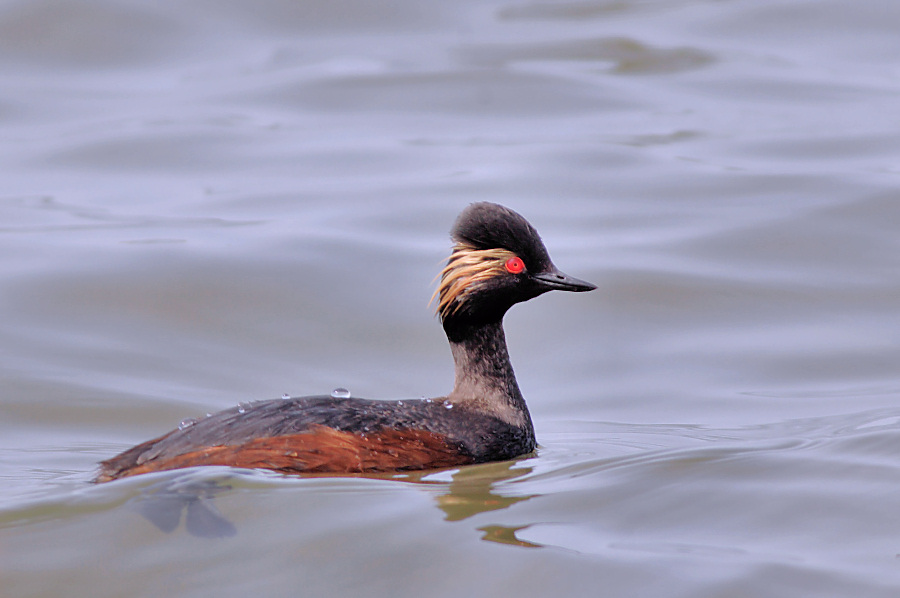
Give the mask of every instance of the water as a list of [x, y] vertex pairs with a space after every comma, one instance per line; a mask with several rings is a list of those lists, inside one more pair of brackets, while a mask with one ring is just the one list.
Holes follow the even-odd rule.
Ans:
[[[165, 6], [135, 1], [30, 0], [0, 3], [0, 56], [3, 181], [0, 212], [0, 576], [4, 596], [284, 595], [455, 596], [896, 596], [900, 585], [900, 421], [898, 235], [900, 5], [893, 1], [784, 0], [417, 3], [188, 1]], [[449, 350], [427, 302], [449, 245], [447, 232], [460, 208], [477, 199], [507, 204], [534, 222], [561, 270], [600, 285], [593, 294], [551, 294], [514, 309], [506, 320], [510, 351], [542, 445], [536, 457], [451, 471], [397, 476], [299, 479], [213, 468], [90, 485], [96, 462], [198, 416], [256, 399], [328, 393], [336, 379], [368, 399], [439, 396], [453, 385]]]

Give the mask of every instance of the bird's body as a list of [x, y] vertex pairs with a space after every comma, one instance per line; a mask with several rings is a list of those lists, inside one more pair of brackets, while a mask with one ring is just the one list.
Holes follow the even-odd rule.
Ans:
[[427, 469], [508, 459], [534, 451], [536, 444], [532, 422], [509, 361], [501, 320], [509, 307], [550, 290], [588, 291], [596, 287], [560, 273], [553, 265], [536, 231], [517, 213], [496, 204], [480, 203], [468, 207], [460, 216], [452, 233], [457, 245], [444, 270], [438, 292], [438, 312], [449, 341], [456, 368], [454, 391], [441, 398], [404, 401], [382, 401], [324, 396], [278, 399], [244, 404], [211, 415], [132, 448], [104, 462], [96, 480], [102, 482], [144, 473], [203, 465], [218, 465], [267, 469], [288, 473], [356, 473]]

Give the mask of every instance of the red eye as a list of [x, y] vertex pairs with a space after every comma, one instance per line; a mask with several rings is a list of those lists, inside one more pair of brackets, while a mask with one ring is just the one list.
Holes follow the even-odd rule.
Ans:
[[517, 257], [512, 257], [506, 261], [505, 266], [508, 272], [514, 274], [518, 274], [525, 270], [525, 265], [521, 258]]

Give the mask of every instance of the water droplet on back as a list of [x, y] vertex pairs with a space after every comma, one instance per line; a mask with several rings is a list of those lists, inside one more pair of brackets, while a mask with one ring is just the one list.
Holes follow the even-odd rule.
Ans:
[[246, 411], [252, 406], [248, 403], [246, 402], [240, 402], [237, 407], [238, 413], [242, 414], [247, 412]]
[[291, 395], [287, 393], [285, 393], [280, 397], [284, 400], [287, 400], [291, 398]]
[[190, 427], [195, 424], [197, 420], [193, 418], [188, 418], [181, 421], [178, 425], [178, 430], [184, 430]]
[[453, 408], [453, 404], [448, 400], [443, 402], [443, 406], [448, 410]]
[[347, 388], [338, 387], [331, 392], [331, 396], [334, 398], [351, 398], [351, 393]]

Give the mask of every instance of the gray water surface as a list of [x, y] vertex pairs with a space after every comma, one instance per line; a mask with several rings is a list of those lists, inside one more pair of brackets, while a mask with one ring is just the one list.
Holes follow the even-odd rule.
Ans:
[[[0, 584], [3, 596], [436, 596], [895, 597], [900, 591], [900, 234], [900, 4], [891, 0], [628, 0], [585, 2], [243, 1], [29, 0], [0, 2], [0, 161]], [[448, 230], [460, 209], [481, 199], [506, 204], [532, 220], [560, 269], [601, 286], [589, 295], [552, 294], [514, 308], [505, 321], [512, 358], [542, 445], [537, 455], [512, 462], [401, 476], [295, 478], [215, 467], [162, 473], [94, 486], [95, 463], [194, 418], [247, 401], [351, 389], [355, 396], [402, 399], [445, 394], [454, 379], [448, 347], [427, 300], [449, 247]]]

